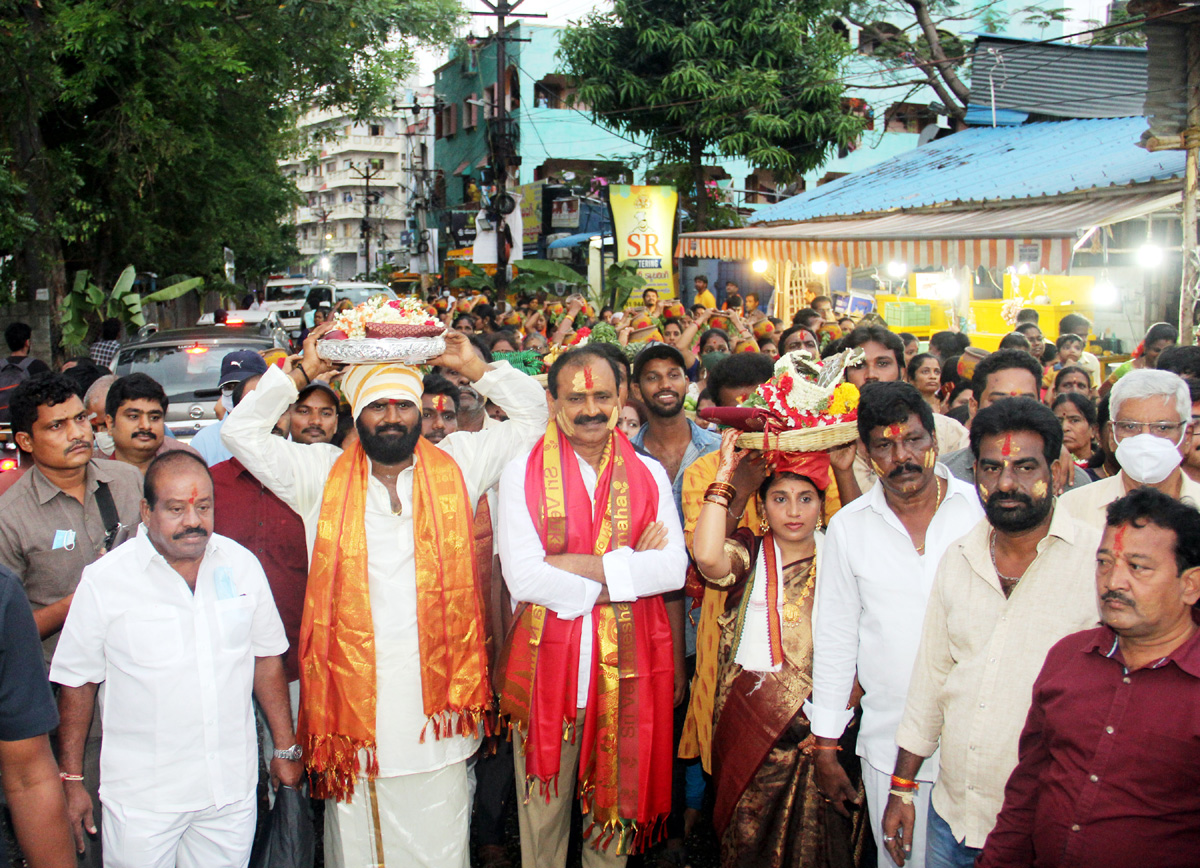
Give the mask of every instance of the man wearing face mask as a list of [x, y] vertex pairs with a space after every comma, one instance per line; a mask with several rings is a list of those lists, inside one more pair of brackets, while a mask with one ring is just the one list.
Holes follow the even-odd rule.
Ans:
[[[239, 350], [227, 354], [222, 360], [218, 385], [221, 392], [220, 401], [227, 413], [233, 409], [232, 392], [236, 384], [265, 373], [267, 369], [266, 362], [259, 353], [249, 350]], [[222, 443], [220, 432], [225, 420], [222, 419], [200, 430], [192, 439], [190, 444], [203, 458], [210, 468], [234, 456]]]
[[1000, 399], [975, 414], [970, 447], [975, 457], [974, 483], [987, 517], [946, 550], [935, 577], [902, 719], [895, 738], [899, 748], [883, 821], [883, 841], [898, 866], [910, 858], [916, 814], [912, 801], [920, 788], [914, 781], [926, 759], [940, 748], [938, 779], [933, 785], [925, 857], [926, 868], [969, 866], [980, 851], [1002, 805], [1005, 783], [1017, 762], [1018, 739], [1027, 714], [1033, 683], [1052, 644], [1070, 633], [1095, 626], [1094, 558], [1101, 536], [1054, 505], [1054, 475], [1061, 458], [1063, 431], [1053, 412], [1032, 397]]
[[1099, 531], [1103, 531], [1107, 505], [1140, 486], [1150, 486], [1169, 496], [1193, 505], [1200, 504], [1200, 485], [1185, 474], [1180, 466], [1191, 445], [1191, 398], [1186, 382], [1175, 374], [1157, 370], [1136, 370], [1129, 373], [1114, 385], [1110, 393], [1110, 431], [1116, 443], [1115, 458], [1122, 468], [1120, 473], [1068, 492], [1060, 498], [1061, 506], [1081, 521]]
[[109, 374], [100, 377], [89, 386], [84, 396], [84, 404], [89, 412], [94, 436], [94, 447], [102, 455], [110, 454], [113, 450], [113, 437], [108, 428], [106, 417], [106, 400], [109, 388], [119, 378], [115, 375]]

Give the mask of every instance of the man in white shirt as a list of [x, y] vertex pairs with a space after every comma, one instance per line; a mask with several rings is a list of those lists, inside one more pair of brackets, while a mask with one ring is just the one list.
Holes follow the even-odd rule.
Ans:
[[60, 685], [60, 762], [73, 825], [96, 832], [82, 775], [83, 751], [99, 684], [106, 684], [102, 716], [104, 735], [100, 761], [104, 861], [107, 868], [169, 868], [176, 865], [240, 868], [248, 863], [255, 828], [258, 755], [251, 694], [263, 707], [276, 745], [292, 746], [277, 752], [271, 764], [272, 780], [295, 787], [302, 773], [281, 657], [288, 645], [265, 575], [256, 558], [239, 544], [213, 533], [213, 484], [203, 460], [189, 452], [173, 451], [156, 458], [147, 469], [138, 536], [85, 568], [52, 663], [50, 679]]
[[1122, 468], [1120, 473], [1065, 493], [1060, 500], [1061, 507], [1102, 534], [1105, 525], [1107, 506], [1140, 486], [1150, 486], [1169, 496], [1200, 508], [1200, 485], [1185, 474], [1180, 466], [1191, 446], [1192, 422], [1190, 393], [1185, 380], [1168, 371], [1142, 369], [1130, 371], [1114, 385], [1109, 396], [1112, 439], [1116, 444], [1115, 458]]
[[[858, 413], [859, 434], [880, 484], [842, 509], [831, 520], [818, 570], [814, 624], [814, 657], [811, 725], [821, 749], [816, 752], [817, 785], [836, 810], [845, 813], [845, 801], [857, 802], [857, 795], [837, 760], [835, 748], [852, 716], [849, 706], [856, 675], [863, 689], [861, 729], [857, 741], [872, 828], [878, 845], [880, 868], [893, 864], [881, 838], [881, 821], [896, 756], [895, 733], [901, 718], [921, 632], [921, 626], [937, 566], [948, 546], [974, 526], [984, 514], [975, 491], [940, 465], [932, 410], [913, 386], [903, 383], [874, 383], [863, 387]], [[913, 864], [923, 865], [927, 792], [917, 795]], [[919, 779], [931, 783], [936, 777], [936, 758], [925, 763]]]
[[515, 611], [502, 664], [501, 711], [511, 718], [520, 744], [514, 752], [517, 780], [526, 783], [528, 797], [517, 804], [524, 868], [564, 868], [577, 780], [585, 817], [585, 863], [623, 866], [627, 853], [639, 851], [670, 812], [674, 676], [672, 636], [661, 594], [683, 587], [687, 557], [670, 481], [659, 462], [639, 454], [615, 428], [620, 409], [617, 362], [600, 348], [587, 345], [562, 354], [548, 372], [553, 418], [534, 450], [510, 462], [501, 477], [498, 548]]
[[303, 518], [311, 564], [300, 640], [302, 696], [299, 733], [316, 796], [326, 798], [325, 864], [329, 866], [384, 864], [467, 868], [470, 809], [466, 760], [479, 748], [478, 721], [491, 696], [486, 677], [485, 632], [472, 547], [471, 515], [481, 493], [496, 482], [506, 461], [531, 445], [546, 428], [545, 390], [533, 379], [502, 362], [486, 366], [459, 332], [446, 332], [447, 351], [433, 362], [458, 371], [506, 411], [510, 419], [480, 432], [450, 434], [436, 447], [421, 438], [422, 381], [415, 368], [401, 365], [355, 365], [342, 376], [342, 391], [353, 407], [359, 442], [345, 451], [327, 443], [299, 444], [270, 435], [279, 414], [296, 400], [297, 389], [332, 368], [316, 352], [316, 341], [327, 327], [309, 332], [301, 362], [287, 373], [273, 366], [223, 423], [223, 442], [252, 474]]
[[1004, 398], [977, 412], [972, 427], [972, 451], [976, 454], [975, 485], [987, 517], [948, 549], [938, 568], [901, 724], [895, 737], [900, 749], [893, 774], [899, 780], [889, 797], [883, 820], [884, 840], [898, 865], [910, 856], [915, 807], [906, 802], [923, 761], [940, 747], [940, 767], [928, 819], [926, 868], [955, 868], [974, 865], [1003, 802], [1005, 785], [1017, 761], [1018, 740], [1029, 708], [1033, 685], [1051, 646], [1065, 635], [1097, 625], [1094, 561], [1101, 535], [1055, 507], [1054, 480], [1061, 459], [1062, 429], [1053, 413], [1034, 398]]

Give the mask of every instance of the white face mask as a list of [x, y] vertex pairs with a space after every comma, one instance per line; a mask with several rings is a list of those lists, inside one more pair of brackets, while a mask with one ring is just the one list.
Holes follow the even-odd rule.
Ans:
[[1182, 456], [1178, 449], [1178, 443], [1147, 433], [1143, 433], [1120, 441], [1117, 446], [1115, 456], [1123, 471], [1135, 482], [1147, 485], [1154, 485], [1163, 481], [1181, 464]]
[[227, 413], [233, 411], [234, 407], [232, 395], [222, 394], [220, 401]]
[[94, 432], [94, 448], [99, 451], [107, 454], [111, 454], [114, 448], [114, 443], [112, 435], [106, 430]]

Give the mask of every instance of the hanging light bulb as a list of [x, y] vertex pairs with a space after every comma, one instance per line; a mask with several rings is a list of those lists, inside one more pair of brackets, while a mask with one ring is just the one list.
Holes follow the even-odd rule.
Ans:
[[819, 276], [826, 274], [829, 268], [828, 263], [822, 260], [819, 260], [812, 262], [811, 267], [812, 273]]
[[1158, 267], [1162, 263], [1164, 256], [1162, 248], [1151, 242], [1145, 242], [1138, 250], [1136, 255], [1138, 264], [1144, 268], [1150, 269]]
[[752, 264], [752, 269], [755, 273], [762, 274], [768, 270], [769, 264], [766, 260], [760, 259], [755, 259]]
[[887, 272], [890, 278], [898, 280], [904, 277], [908, 271], [906, 262], [893, 260], [887, 264]]

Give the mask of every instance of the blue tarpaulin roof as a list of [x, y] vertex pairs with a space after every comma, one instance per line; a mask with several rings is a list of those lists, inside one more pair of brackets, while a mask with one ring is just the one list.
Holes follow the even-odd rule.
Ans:
[[1143, 117], [1074, 120], [992, 128], [972, 128], [950, 135], [756, 212], [752, 220], [756, 224], [804, 221], [822, 217], [859, 215], [953, 203], [991, 203], [1129, 185], [1183, 177], [1185, 155], [1183, 151], [1148, 152], [1136, 145], [1147, 124]]
[[599, 237], [602, 233], [598, 231], [573, 234], [554, 240], [547, 245], [548, 249], [568, 248], [586, 243], [592, 238]]

